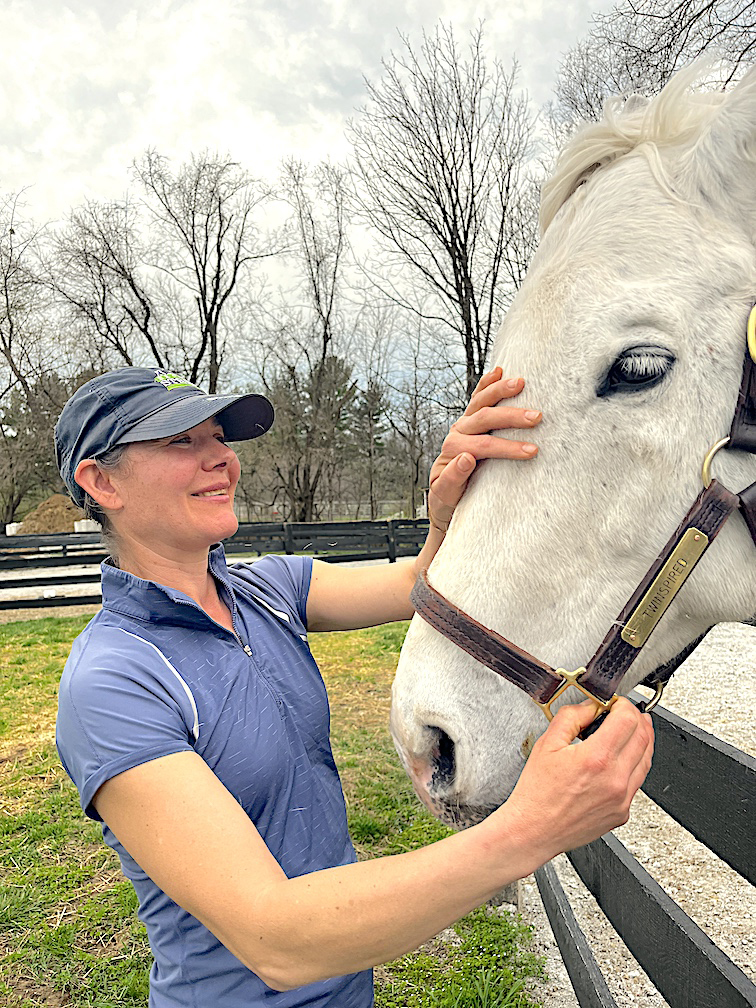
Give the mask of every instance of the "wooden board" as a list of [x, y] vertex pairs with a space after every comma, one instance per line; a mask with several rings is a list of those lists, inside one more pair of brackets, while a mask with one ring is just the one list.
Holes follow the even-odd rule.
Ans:
[[588, 845], [567, 853], [569, 859], [615, 929], [672, 1008], [754, 1008], [756, 1004], [756, 987], [744, 974], [681, 909], [611, 833]]
[[756, 759], [715, 737], [667, 710], [657, 707], [652, 713], [656, 738], [653, 765], [642, 789], [657, 804], [751, 883], [756, 885], [756, 843], [753, 836], [756, 823]]
[[581, 1008], [619, 1008], [611, 994], [586, 938], [579, 925], [553, 866], [548, 863], [536, 871], [535, 876], [539, 891], [553, 932], [577, 999]]

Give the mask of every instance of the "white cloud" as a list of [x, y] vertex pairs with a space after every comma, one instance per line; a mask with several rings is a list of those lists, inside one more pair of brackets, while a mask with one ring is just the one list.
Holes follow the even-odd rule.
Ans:
[[134, 0], [126, 6], [107, 0], [34, 0], [0, 0], [2, 77], [0, 81], [0, 191], [30, 187], [26, 201], [37, 218], [62, 216], [70, 205], [86, 197], [118, 197], [128, 185], [128, 165], [150, 145], [178, 159], [206, 147], [228, 152], [257, 175], [271, 175], [281, 157], [292, 153], [305, 159], [344, 155], [343, 122], [363, 100], [363, 76], [377, 77], [381, 58], [400, 46], [397, 29], [417, 39], [422, 28], [431, 29], [440, 17], [464, 31], [485, 18], [487, 43], [506, 64], [516, 54], [522, 67], [522, 81], [539, 104], [548, 97], [560, 53], [587, 29], [592, 4], [587, 0], [535, 0], [506, 6], [489, 0], [463, 7], [448, 0], [251, 0]]

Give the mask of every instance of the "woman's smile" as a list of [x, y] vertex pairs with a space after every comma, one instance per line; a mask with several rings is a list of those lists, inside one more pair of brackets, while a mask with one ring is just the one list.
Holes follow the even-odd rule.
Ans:
[[194, 492], [192, 496], [196, 497], [218, 499], [222, 498], [226, 500], [230, 499], [229, 490], [230, 484], [223, 484], [222, 486], [212, 487], [208, 489]]

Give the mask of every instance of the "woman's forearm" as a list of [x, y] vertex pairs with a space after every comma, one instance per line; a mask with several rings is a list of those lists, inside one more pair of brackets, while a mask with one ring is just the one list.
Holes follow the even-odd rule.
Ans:
[[544, 735], [538, 739], [510, 798], [480, 824], [422, 849], [405, 854], [316, 873], [293, 880], [273, 880], [257, 894], [254, 918], [266, 924], [236, 930], [244, 942], [231, 949], [273, 986], [295, 986], [331, 975], [340, 975], [389, 960], [417, 946], [517, 878], [523, 877], [560, 852], [582, 846], [628, 820], [631, 801], [649, 770], [654, 746], [650, 715], [640, 713], [628, 700], [620, 699], [601, 726], [585, 743], [571, 744], [596, 714], [592, 703], [560, 708]]
[[275, 989], [288, 989], [328, 977], [354, 972], [395, 958], [410, 951], [498, 892], [504, 885], [531, 872], [538, 864], [514, 838], [502, 840], [501, 829], [494, 831], [486, 822], [423, 848], [407, 853], [330, 869], [273, 884], [254, 896], [254, 920], [265, 921], [265, 927], [246, 927], [242, 919], [233, 921], [220, 937], [230, 950]]
[[196, 753], [183, 751], [146, 762], [111, 778], [95, 794], [96, 809], [131, 856], [168, 896], [203, 923], [239, 959], [273, 988], [292, 988], [329, 976], [344, 975], [395, 957], [419, 945], [515, 879], [525, 876], [558, 852], [581, 846], [627, 820], [630, 802], [650, 767], [654, 736], [649, 715], [640, 713], [629, 701], [619, 699], [599, 729], [585, 743], [571, 744], [595, 716], [595, 704], [562, 707], [534, 746], [511, 797], [480, 824], [424, 848], [401, 855], [318, 871], [288, 880], [247, 814]]

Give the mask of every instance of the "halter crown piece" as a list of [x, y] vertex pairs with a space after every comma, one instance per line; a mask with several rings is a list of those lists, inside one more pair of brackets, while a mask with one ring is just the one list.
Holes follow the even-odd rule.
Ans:
[[[747, 343], [741, 384], [730, 433], [710, 448], [701, 467], [704, 488], [623, 609], [589, 663], [573, 672], [547, 665], [459, 609], [431, 586], [426, 569], [420, 573], [410, 598], [417, 613], [435, 629], [487, 667], [525, 691], [550, 720], [552, 716], [551, 704], [573, 685], [598, 704], [597, 719], [580, 735], [585, 738], [596, 729], [615, 701], [620, 682], [697, 563], [731, 514], [739, 508], [756, 547], [756, 482], [736, 495], [711, 478], [711, 462], [720, 449], [738, 450], [756, 454], [756, 305], [752, 306], [747, 323]], [[655, 706], [673, 672], [702, 640], [705, 633], [643, 682], [656, 690], [654, 697], [643, 706], [647, 712]]]

